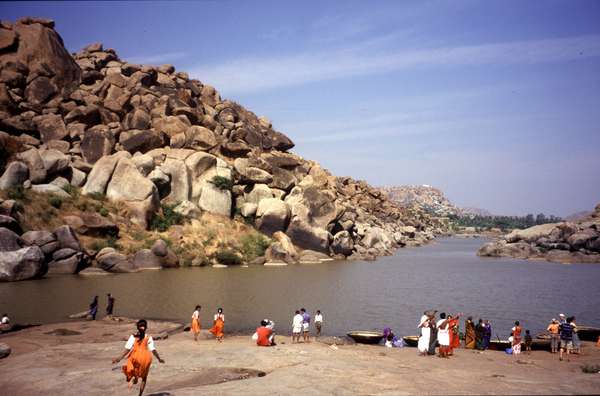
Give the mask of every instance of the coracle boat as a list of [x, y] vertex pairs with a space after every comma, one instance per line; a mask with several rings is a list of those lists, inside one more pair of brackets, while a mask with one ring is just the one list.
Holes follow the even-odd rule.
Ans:
[[370, 344], [378, 344], [382, 340], [384, 336], [382, 332], [374, 331], [353, 331], [346, 334], [357, 343]]
[[417, 347], [418, 345], [419, 336], [404, 336], [403, 339], [404, 343], [409, 347]]
[[577, 334], [580, 340], [585, 341], [591, 341], [596, 342], [600, 336], [600, 328], [593, 327], [587, 326], [579, 326], [578, 324], [577, 329]]
[[511, 348], [511, 342], [508, 340], [490, 340], [489, 349], [490, 350], [504, 351], [509, 348]]

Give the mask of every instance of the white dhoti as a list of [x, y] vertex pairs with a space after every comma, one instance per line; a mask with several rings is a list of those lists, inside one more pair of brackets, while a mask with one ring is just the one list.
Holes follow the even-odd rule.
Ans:
[[425, 327], [421, 328], [421, 336], [419, 337], [418, 344], [418, 348], [419, 352], [424, 353], [428, 351], [429, 349], [431, 331], [429, 327]]

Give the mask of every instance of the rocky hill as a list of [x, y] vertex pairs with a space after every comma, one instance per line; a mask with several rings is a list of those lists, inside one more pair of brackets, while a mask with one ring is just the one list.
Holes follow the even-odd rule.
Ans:
[[[51, 19], [23, 18], [14, 23], [0, 23], [0, 198], [0, 280], [16, 280], [42, 276], [47, 272], [77, 273], [91, 266], [96, 271], [130, 272], [145, 268], [222, 263], [281, 261], [290, 263], [332, 256], [339, 258], [364, 259], [392, 253], [396, 247], [426, 242], [444, 225], [423, 212], [399, 206], [365, 182], [332, 175], [318, 164], [289, 152], [295, 145], [287, 136], [275, 130], [268, 118], [259, 117], [235, 102], [222, 99], [215, 89], [168, 65], [146, 67], [121, 60], [115, 51], [96, 42], [75, 54], [69, 54]], [[269, 238], [265, 241], [256, 231]], [[238, 235], [244, 242], [234, 241]]]
[[563, 222], [538, 225], [522, 230], [515, 230], [496, 241], [485, 244], [478, 250], [478, 255], [483, 256], [543, 259], [565, 263], [600, 263], [600, 204], [598, 204], [592, 214], [574, 222]]
[[420, 185], [416, 186], [410, 185], [401, 186], [383, 187], [382, 191], [387, 194], [390, 199], [402, 206], [409, 207], [415, 206], [423, 209], [423, 210], [436, 216], [443, 216], [443, 217], [460, 215], [462, 213], [461, 209], [452, 204], [445, 196], [441, 190], [428, 185]]

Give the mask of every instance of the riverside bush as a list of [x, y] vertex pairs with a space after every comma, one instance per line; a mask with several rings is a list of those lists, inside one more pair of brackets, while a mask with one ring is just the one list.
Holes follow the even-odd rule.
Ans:
[[181, 224], [183, 221], [183, 216], [176, 212], [174, 210], [177, 204], [170, 205], [168, 204], [161, 204], [161, 211], [154, 216], [150, 225], [150, 229], [160, 231], [158, 232], [163, 232], [173, 225]]
[[264, 256], [266, 250], [269, 246], [270, 242], [267, 238], [262, 235], [258, 234], [246, 234], [241, 237], [240, 241], [242, 245], [242, 253], [246, 261], [251, 261], [258, 257]]
[[22, 185], [17, 186], [9, 189], [7, 193], [9, 199], [17, 200], [21, 200], [25, 198], [26, 196], [26, 191]]
[[217, 261], [221, 264], [228, 265], [239, 265], [243, 262], [242, 261], [241, 257], [237, 255], [234, 251], [227, 249], [224, 249], [217, 251], [215, 256]]

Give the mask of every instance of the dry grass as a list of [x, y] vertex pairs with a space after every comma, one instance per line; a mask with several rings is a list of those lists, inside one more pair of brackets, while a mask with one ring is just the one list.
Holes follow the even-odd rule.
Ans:
[[[150, 248], [157, 239], [163, 239], [186, 265], [191, 265], [194, 259], [202, 265], [209, 264], [220, 250], [227, 249], [238, 252], [244, 257], [244, 240], [257, 240], [261, 234], [238, 218], [233, 220], [221, 216], [205, 213], [198, 219], [188, 220], [181, 225], [174, 225], [164, 232], [143, 229], [129, 222], [129, 214], [125, 206], [112, 203], [101, 196], [92, 197], [80, 195], [78, 189], [70, 189], [71, 198], [63, 199], [59, 209], [52, 206], [50, 196], [25, 190], [23, 197], [17, 200], [22, 207], [22, 218], [21, 225], [25, 231], [34, 230], [43, 230], [52, 231], [65, 224], [63, 217], [68, 216], [80, 216], [85, 212], [95, 212], [102, 215], [119, 226], [120, 231], [118, 238], [112, 240], [81, 235], [79, 237], [84, 247], [90, 250], [96, 250], [101, 247], [112, 246], [124, 254], [131, 255], [144, 248]], [[0, 191], [0, 198], [8, 199], [8, 191]]]

